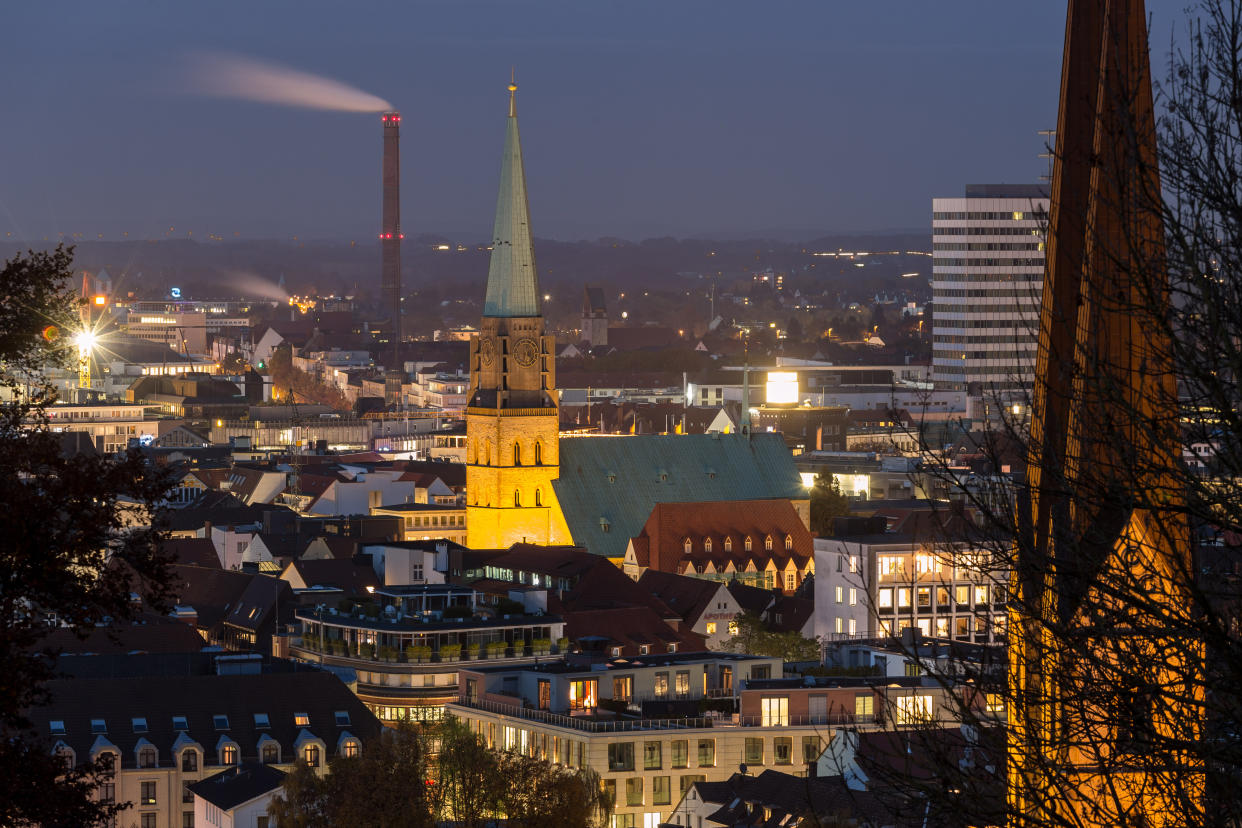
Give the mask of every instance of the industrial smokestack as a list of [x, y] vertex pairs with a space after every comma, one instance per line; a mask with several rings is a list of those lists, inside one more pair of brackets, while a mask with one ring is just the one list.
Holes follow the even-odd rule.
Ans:
[[[400, 226], [400, 187], [399, 136], [400, 114], [394, 110], [382, 114], [383, 133], [382, 191], [381, 270], [381, 293], [386, 306], [392, 310], [392, 352], [391, 363], [388, 367], [390, 372], [400, 372], [401, 312], [401, 276], [400, 249], [403, 236]], [[399, 385], [396, 392], [399, 397]]]

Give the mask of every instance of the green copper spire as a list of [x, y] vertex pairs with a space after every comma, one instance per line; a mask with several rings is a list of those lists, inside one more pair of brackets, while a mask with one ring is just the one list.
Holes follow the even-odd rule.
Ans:
[[511, 81], [508, 119], [487, 286], [483, 317], [536, 317], [541, 315], [539, 290], [531, 237], [528, 202], [515, 103], [516, 84]]

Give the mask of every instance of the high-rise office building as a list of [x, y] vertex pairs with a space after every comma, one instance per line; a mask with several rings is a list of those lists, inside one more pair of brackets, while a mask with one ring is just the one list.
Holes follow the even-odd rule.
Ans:
[[1049, 201], [1045, 187], [1038, 185], [968, 185], [963, 198], [933, 198], [933, 378], [940, 388], [966, 391], [982, 397], [998, 395], [1007, 399], [1030, 391], [1033, 381], [1044, 264], [1044, 241]]

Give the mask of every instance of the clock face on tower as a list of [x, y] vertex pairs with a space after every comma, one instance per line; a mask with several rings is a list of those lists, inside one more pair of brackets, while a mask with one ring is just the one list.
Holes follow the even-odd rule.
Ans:
[[483, 366], [490, 367], [493, 362], [495, 353], [495, 344], [493, 340], [489, 338], [485, 338], [480, 341], [479, 346], [479, 355]]
[[516, 343], [513, 350], [513, 354], [514, 358], [519, 365], [524, 367], [528, 367], [534, 364], [538, 356], [539, 351], [537, 343], [533, 340], [528, 338], [523, 338]]

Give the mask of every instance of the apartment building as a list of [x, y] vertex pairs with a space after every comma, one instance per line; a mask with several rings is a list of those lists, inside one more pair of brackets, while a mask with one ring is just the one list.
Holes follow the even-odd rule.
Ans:
[[100, 797], [130, 804], [121, 824], [141, 828], [188, 828], [195, 825], [195, 799], [189, 785], [244, 763], [257, 762], [285, 771], [304, 761], [322, 775], [333, 757], [355, 755], [379, 738], [380, 724], [338, 677], [322, 670], [257, 655], [179, 654], [62, 657], [56, 667], [70, 676], [51, 682], [51, 700], [30, 712], [30, 720], [51, 751], [61, 754], [73, 766], [110, 754], [113, 774], [99, 788]]
[[[573, 767], [589, 767], [597, 771], [617, 804], [609, 828], [654, 828], [666, 819], [683, 794], [697, 781], [724, 781], [744, 763], [758, 771], [767, 766], [802, 771], [819, 757], [824, 747], [821, 735], [829, 719], [792, 715], [779, 691], [754, 700], [757, 717], [736, 712], [749, 684], [781, 676], [783, 667], [780, 659], [724, 653], [672, 653], [578, 664], [559, 662], [517, 669], [461, 669], [461, 697], [445, 709], [468, 724], [491, 747], [515, 750]], [[838, 717], [842, 722], [855, 720], [852, 713]]]
[[933, 199], [933, 298], [935, 310], [933, 337], [933, 375], [937, 388], [949, 390], [976, 390], [984, 396], [1019, 394], [1032, 390], [1044, 267], [1046, 226], [1049, 201], [1045, 188], [1039, 185], [968, 185], [964, 197]]
[[[384, 722], [401, 719], [434, 720], [442, 717], [447, 704], [459, 696], [459, 670], [468, 667], [525, 665], [564, 650], [564, 620], [537, 607], [539, 595], [523, 594], [532, 607], [526, 614], [497, 616], [480, 604], [480, 594], [471, 588], [442, 584], [379, 586], [368, 590], [370, 601], [345, 607], [307, 606], [294, 611], [303, 633], [291, 643], [292, 657], [334, 668], [344, 668], [356, 672], [358, 698]], [[541, 591], [546, 609], [546, 591]]]
[[[898, 531], [819, 540], [816, 546], [817, 572], [834, 572], [839, 561], [858, 561], [859, 573], [844, 572], [842, 579], [826, 578], [816, 584], [817, 633], [836, 634], [836, 618], [856, 618], [860, 635], [890, 637], [909, 627], [917, 628], [924, 636], [987, 644], [1004, 638], [1008, 571], [986, 546], [962, 538], [931, 542], [926, 532]], [[862, 602], [869, 616], [864, 633], [857, 608], [835, 602], [838, 587]]]

